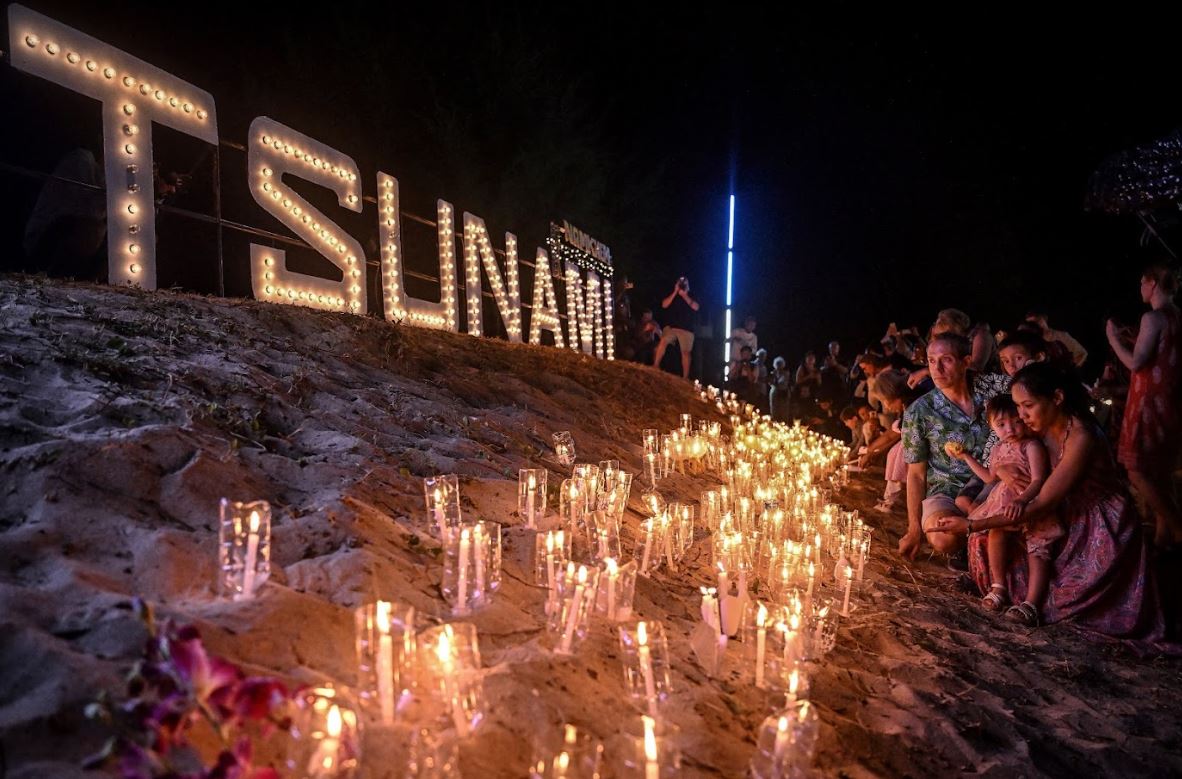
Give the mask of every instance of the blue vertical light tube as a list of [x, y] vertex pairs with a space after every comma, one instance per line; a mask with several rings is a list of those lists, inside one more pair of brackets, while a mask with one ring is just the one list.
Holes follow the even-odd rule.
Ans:
[[726, 271], [726, 299], [724, 341], [724, 379], [727, 375], [731, 354], [732, 310], [733, 274], [733, 258], [735, 211], [735, 196], [731, 193], [729, 201], [728, 245]]

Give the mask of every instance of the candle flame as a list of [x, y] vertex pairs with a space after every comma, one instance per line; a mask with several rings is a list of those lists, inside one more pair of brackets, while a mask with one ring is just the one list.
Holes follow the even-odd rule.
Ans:
[[618, 564], [614, 558], [607, 558], [604, 562], [610, 577], [615, 577], [618, 573]]
[[532, 491], [536, 489], [536, 478], [534, 474], [530, 473], [528, 477], [527, 485], [529, 490]]
[[789, 679], [789, 691], [792, 695], [796, 694], [799, 684], [799, 672], [797, 669], [793, 669], [790, 674]]
[[555, 539], [553, 531], [547, 533], [546, 538], [546, 550], [548, 554], [552, 554], [555, 548]]
[[778, 732], [782, 734], [786, 733], [789, 727], [789, 720], [787, 716], [781, 716], [778, 721], [777, 728]]
[[567, 724], [564, 727], [565, 731], [564, 738], [564, 743], [570, 745], [577, 743], [577, 727], [573, 725]]
[[580, 565], [578, 571], [577, 579], [579, 585], [585, 585], [587, 580], [587, 569], [585, 565]]
[[637, 624], [637, 638], [639, 646], [643, 646], [647, 645], [647, 629], [645, 621], [639, 621]]
[[761, 629], [765, 627], [768, 614], [767, 609], [763, 603], [760, 603], [757, 614], [757, 626]]
[[378, 600], [375, 608], [376, 616], [376, 623], [379, 630], [382, 634], [388, 634], [390, 631], [390, 625], [389, 612], [391, 604], [385, 601]]
[[654, 730], [655, 720], [651, 717], [646, 715], [642, 715], [642, 719], [644, 724], [644, 745], [646, 762], [653, 763], [657, 761], [658, 755]]
[[250, 533], [257, 533], [259, 529], [261, 520], [257, 511], [252, 511], [250, 517], [249, 523]]
[[450, 625], [440, 634], [440, 636], [435, 648], [435, 654], [438, 659], [445, 667], [449, 665], [451, 661], [452, 652], [450, 636]]
[[334, 705], [329, 710], [326, 725], [326, 730], [329, 737], [336, 738], [340, 736], [342, 728], [342, 717], [338, 706]]

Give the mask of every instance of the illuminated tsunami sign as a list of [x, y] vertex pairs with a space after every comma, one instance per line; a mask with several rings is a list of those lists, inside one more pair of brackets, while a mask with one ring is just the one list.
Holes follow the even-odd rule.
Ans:
[[[108, 233], [108, 261], [110, 282], [153, 290], [157, 287], [152, 131], [154, 121], [212, 144], [219, 143], [215, 100], [208, 92], [103, 42], [15, 3], [9, 7], [10, 62], [14, 67], [100, 101], [102, 106]], [[258, 116], [251, 124], [247, 141], [247, 179], [254, 201], [341, 271], [341, 281], [289, 271], [282, 250], [251, 243], [250, 262], [253, 295], [257, 300], [363, 315], [368, 312], [366, 259], [360, 242], [297, 193], [285, 179], [297, 178], [332, 190], [342, 208], [362, 212], [363, 178], [353, 158], [272, 119]], [[565, 266], [569, 336], [563, 337], [548, 253], [537, 248], [528, 342], [541, 345], [541, 331], [549, 331], [560, 349], [566, 344], [602, 358], [613, 359], [610, 250], [585, 234], [566, 225], [575, 241], [568, 242], [594, 261], [592, 266], [555, 255], [552, 262]], [[382, 299], [384, 318], [418, 327], [459, 331], [454, 208], [445, 200], [437, 200], [440, 294], [438, 302], [410, 297], [405, 288], [398, 179], [379, 171], [376, 176]], [[489, 232], [480, 216], [462, 213], [463, 273], [469, 335], [482, 336], [482, 268], [509, 340], [518, 344], [524, 339], [517, 238], [506, 232], [504, 273], [498, 266]], [[578, 268], [588, 269], [585, 283]]]

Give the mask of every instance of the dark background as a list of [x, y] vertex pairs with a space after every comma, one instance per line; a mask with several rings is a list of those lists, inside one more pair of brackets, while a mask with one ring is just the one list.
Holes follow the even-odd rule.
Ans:
[[[737, 194], [735, 309], [758, 314], [760, 342], [793, 363], [831, 338], [841, 338], [848, 354], [881, 336], [888, 321], [927, 327], [940, 307], [955, 306], [1005, 329], [1034, 304], [1050, 309], [1052, 325], [1070, 331], [1095, 353], [1088, 372], [1098, 371], [1104, 351], [1103, 320], [1111, 312], [1136, 321], [1137, 270], [1148, 255], [1137, 220], [1085, 212], [1087, 177], [1110, 154], [1163, 136], [1179, 124], [1175, 34], [1164, 20], [1124, 6], [1095, 16], [1032, 18], [1028, 9], [871, 15], [857, 6], [837, 7], [829, 20], [735, 5], [677, 14], [634, 6], [399, 5], [377, 10], [355, 2], [277, 5], [37, 2], [32, 7], [192, 82], [215, 95], [222, 139], [242, 142], [252, 117], [269, 115], [354, 157], [369, 196], [378, 168], [400, 178], [404, 209], [432, 219], [438, 197], [484, 217], [498, 247], [505, 229], [517, 233], [525, 260], [543, 243], [549, 220], [565, 218], [612, 248], [618, 270], [635, 280], [637, 307], [656, 304], [685, 272], [718, 330], [724, 289], [727, 196]], [[74, 144], [94, 144], [100, 133], [97, 103], [6, 66], [0, 68], [0, 161], [45, 172]], [[162, 215], [159, 228], [161, 284], [217, 291], [212, 229]], [[205, 145], [156, 126], [157, 157], [166, 169], [193, 172], [193, 189], [176, 204], [209, 211], [212, 169]], [[5, 267], [20, 267], [20, 232], [39, 183], [0, 171], [5, 208], [0, 230]], [[226, 217], [276, 230], [246, 192], [244, 154], [223, 151], [223, 192]], [[227, 235], [227, 293], [247, 295], [247, 238]], [[433, 272], [434, 232], [408, 226], [403, 240], [412, 268]], [[363, 244], [377, 231], [374, 205], [356, 217], [315, 194]]]

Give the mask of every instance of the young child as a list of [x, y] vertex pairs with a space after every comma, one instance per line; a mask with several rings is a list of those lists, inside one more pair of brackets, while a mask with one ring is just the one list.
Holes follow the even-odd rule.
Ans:
[[[982, 481], [995, 486], [984, 501], [975, 505], [968, 519], [1003, 516], [1012, 521], [1020, 520], [1026, 506], [1038, 493], [1049, 474], [1049, 459], [1045, 448], [1020, 419], [1017, 408], [1009, 395], [999, 395], [988, 402], [986, 409], [987, 417], [1000, 442], [992, 450], [990, 469], [985, 468], [968, 452], [958, 449], [949, 453], [963, 460]], [[1008, 610], [1007, 615], [1018, 620], [1031, 613], [1036, 619], [1049, 584], [1051, 545], [1065, 533], [1053, 515], [1032, 523], [989, 530], [988, 547], [991, 587], [982, 600], [983, 608], [996, 612], [1007, 604], [1009, 594], [1005, 585], [1007, 532], [1020, 532], [1024, 535], [1029, 573], [1026, 600]], [[1003, 465], [1015, 466], [1030, 479], [1029, 487], [1017, 494], [997, 477], [997, 471]]]

